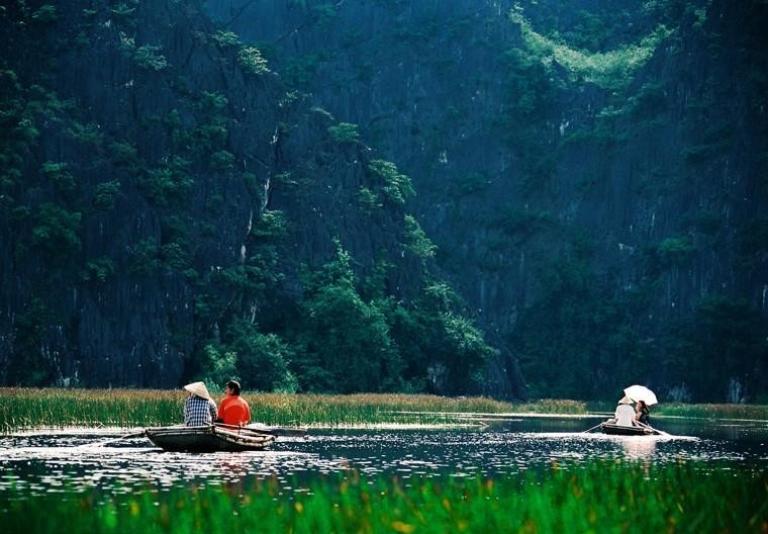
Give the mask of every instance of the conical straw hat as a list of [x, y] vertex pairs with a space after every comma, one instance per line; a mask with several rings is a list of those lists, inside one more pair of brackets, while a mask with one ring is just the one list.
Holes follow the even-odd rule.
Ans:
[[210, 395], [204, 383], [205, 382], [195, 382], [185, 385], [183, 389], [197, 396], [210, 401]]

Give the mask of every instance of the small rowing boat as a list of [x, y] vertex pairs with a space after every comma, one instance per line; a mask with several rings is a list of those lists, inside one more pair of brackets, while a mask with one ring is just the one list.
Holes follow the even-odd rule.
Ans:
[[659, 432], [649, 427], [618, 425], [606, 422], [601, 424], [602, 433], [614, 435], [635, 436], [655, 435], [659, 435]]
[[146, 429], [145, 434], [152, 443], [166, 451], [181, 452], [215, 452], [222, 451], [233, 452], [262, 450], [274, 442], [275, 436], [271, 434], [266, 434], [245, 428], [217, 426], [186, 427], [182, 426], [150, 428]]

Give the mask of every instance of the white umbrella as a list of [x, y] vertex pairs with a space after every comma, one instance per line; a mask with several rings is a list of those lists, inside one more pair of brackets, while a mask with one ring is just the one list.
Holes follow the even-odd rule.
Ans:
[[624, 391], [625, 395], [633, 401], [635, 402], [644, 401], [646, 405], [651, 406], [657, 404], [658, 402], [656, 395], [651, 390], [644, 386], [640, 385], [634, 385], [627, 387]]

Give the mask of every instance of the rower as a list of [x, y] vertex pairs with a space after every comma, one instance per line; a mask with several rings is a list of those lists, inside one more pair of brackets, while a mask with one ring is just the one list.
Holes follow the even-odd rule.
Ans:
[[245, 425], [250, 421], [251, 415], [249, 404], [240, 396], [240, 384], [235, 380], [231, 380], [226, 383], [225, 390], [225, 396], [220, 403], [216, 422], [234, 426], [241, 426]]

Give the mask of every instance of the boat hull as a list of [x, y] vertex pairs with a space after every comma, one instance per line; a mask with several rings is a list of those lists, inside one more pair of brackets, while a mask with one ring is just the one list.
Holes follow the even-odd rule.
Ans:
[[613, 423], [603, 423], [601, 426], [603, 433], [613, 435], [636, 436], [644, 436], [657, 434], [653, 430], [636, 426], [631, 427], [612, 424]]
[[262, 450], [271, 444], [275, 439], [273, 435], [262, 434], [251, 431], [223, 429], [211, 426], [201, 427], [172, 427], [150, 428], [146, 430], [146, 435], [151, 442], [164, 450], [172, 452], [233, 452]]

